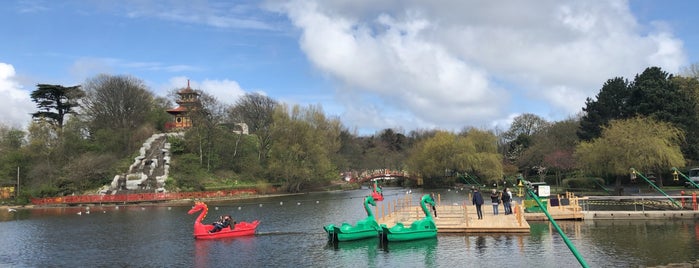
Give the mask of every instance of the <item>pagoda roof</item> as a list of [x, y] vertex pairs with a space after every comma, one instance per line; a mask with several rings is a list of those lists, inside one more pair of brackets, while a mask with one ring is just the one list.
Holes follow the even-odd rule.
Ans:
[[182, 106], [178, 106], [178, 107], [167, 110], [166, 112], [173, 114], [177, 114], [185, 112], [189, 111], [188, 110], [187, 108]]
[[177, 92], [179, 94], [196, 94], [198, 95], [199, 93], [195, 91], [190, 87], [190, 83], [188, 79], [187, 83], [187, 87]]

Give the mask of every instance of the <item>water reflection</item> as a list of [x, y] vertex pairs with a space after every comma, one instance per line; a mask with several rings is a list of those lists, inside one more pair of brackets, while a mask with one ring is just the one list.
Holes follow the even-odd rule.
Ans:
[[359, 249], [369, 249], [367, 250], [375, 251], [380, 248], [379, 237], [372, 239], [365, 239], [353, 241], [345, 241], [341, 242], [333, 241], [335, 242], [328, 241], [325, 248], [338, 251], [339, 250], [347, 251], [347, 250], [351, 251]]
[[[491, 266], [526, 267], [578, 267], [579, 263], [556, 232], [545, 222], [530, 222], [531, 234], [439, 234], [437, 239], [382, 244], [378, 238], [327, 245], [327, 235], [321, 227], [330, 222], [353, 222], [367, 216], [361, 204], [366, 191], [345, 191], [249, 200], [234, 200], [211, 203], [210, 207], [220, 207], [211, 216], [230, 214], [241, 220], [261, 219], [258, 235], [221, 240], [199, 241], [192, 238], [192, 226], [195, 216], [186, 214], [192, 203], [174, 207], [108, 206], [95, 206], [90, 208], [91, 214], [85, 214], [86, 207], [53, 208], [26, 210], [19, 210], [10, 214], [7, 210], [0, 211], [0, 267], [218, 267], [456, 267], [464, 267], [482, 263]], [[557, 222], [592, 267], [643, 267], [699, 260], [699, 225], [696, 220], [626, 221], [601, 221]], [[385, 187], [386, 204], [405, 195], [405, 190]], [[463, 200], [463, 195], [452, 192], [442, 195], [442, 201], [459, 202]], [[418, 190], [413, 189], [413, 195], [419, 196]]]
[[486, 247], [487, 247], [485, 243], [485, 238], [482, 236], [478, 236], [477, 238], [476, 236], [475, 247], [476, 251], [480, 254], [484, 254], [485, 252]]
[[436, 256], [437, 252], [436, 250], [438, 243], [438, 238], [432, 239], [424, 239], [412, 241], [392, 242], [382, 241], [382, 250], [389, 255], [392, 259], [405, 260], [411, 260], [413, 264], [421, 258], [425, 267], [436, 267]]

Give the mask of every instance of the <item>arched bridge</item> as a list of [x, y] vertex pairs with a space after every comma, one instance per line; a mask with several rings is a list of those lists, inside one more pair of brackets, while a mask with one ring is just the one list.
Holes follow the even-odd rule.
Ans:
[[351, 182], [362, 183], [379, 179], [387, 179], [387, 180], [399, 178], [407, 179], [415, 181], [418, 181], [418, 178], [410, 175], [407, 171], [396, 170], [382, 169], [377, 170], [369, 170], [357, 173], [353, 172], [349, 180]]

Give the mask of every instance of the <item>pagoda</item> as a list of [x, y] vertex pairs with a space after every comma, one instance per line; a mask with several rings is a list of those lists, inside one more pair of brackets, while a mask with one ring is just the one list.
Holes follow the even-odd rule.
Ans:
[[167, 110], [167, 114], [168, 113], [174, 116], [174, 122], [166, 123], [166, 129], [184, 129], [192, 127], [192, 122], [190, 117], [188, 113], [199, 108], [200, 104], [199, 97], [200, 93], [196, 92], [195, 90], [191, 89], [189, 79], [187, 82], [187, 87], [177, 92], [179, 98], [176, 102], [178, 105], [178, 107]]

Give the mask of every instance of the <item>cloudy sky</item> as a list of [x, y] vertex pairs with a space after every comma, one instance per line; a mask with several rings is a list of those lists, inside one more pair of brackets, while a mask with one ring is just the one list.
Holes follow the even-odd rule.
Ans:
[[327, 115], [339, 117], [346, 127], [363, 135], [389, 128], [406, 131], [417, 129], [459, 130], [466, 127], [507, 129], [512, 118], [523, 113], [534, 113], [552, 122], [579, 114], [587, 97], [594, 97], [607, 79], [619, 76], [630, 78], [651, 66], [658, 66], [671, 73], [679, 73], [683, 67], [699, 62], [698, 1], [628, 1], [585, 1], [543, 0], [537, 1], [389, 0], [209, 1], [203, 0], [139, 1], [50, 1], [17, 0], [3, 2], [0, 15], [0, 124], [24, 128], [31, 120], [29, 114], [37, 109], [28, 96], [38, 83], [77, 85], [98, 74], [131, 75], [144, 81], [156, 95], [166, 96], [169, 90], [185, 87], [189, 78], [193, 87], [214, 95], [222, 102], [232, 104], [246, 92], [259, 92], [286, 104], [321, 105]]

